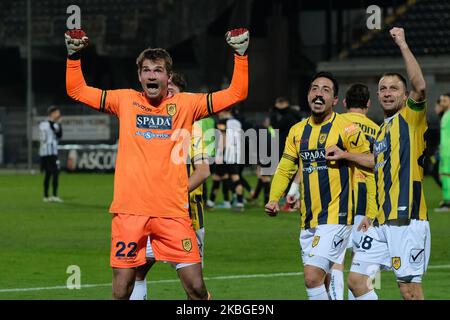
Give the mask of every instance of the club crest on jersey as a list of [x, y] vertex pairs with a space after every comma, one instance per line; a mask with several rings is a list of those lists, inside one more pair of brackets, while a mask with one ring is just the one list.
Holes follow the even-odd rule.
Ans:
[[396, 270], [398, 270], [401, 266], [401, 258], [399, 257], [392, 257], [392, 267]]
[[312, 244], [313, 249], [315, 247], [316, 247], [320, 240], [320, 236], [314, 236]]
[[183, 249], [187, 252], [190, 252], [192, 249], [192, 242], [190, 238], [186, 238], [188, 239], [183, 239], [182, 241], [182, 245]]
[[170, 116], [148, 115], [136, 115], [136, 124], [137, 128], [150, 129], [168, 130], [172, 129], [172, 117]]
[[322, 133], [319, 135], [319, 139], [318, 140], [320, 144], [324, 144], [327, 138], [328, 134], [329, 133]]
[[175, 115], [177, 110], [176, 109], [176, 104], [167, 104], [166, 107], [167, 112], [170, 116], [174, 116]]

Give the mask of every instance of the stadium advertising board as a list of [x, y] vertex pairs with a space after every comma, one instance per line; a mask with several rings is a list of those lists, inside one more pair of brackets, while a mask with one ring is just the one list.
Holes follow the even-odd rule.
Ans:
[[110, 172], [114, 171], [117, 151], [117, 145], [112, 145], [100, 144], [98, 145], [65, 145], [59, 146], [59, 154], [61, 169], [71, 172], [85, 171], [96, 172]]

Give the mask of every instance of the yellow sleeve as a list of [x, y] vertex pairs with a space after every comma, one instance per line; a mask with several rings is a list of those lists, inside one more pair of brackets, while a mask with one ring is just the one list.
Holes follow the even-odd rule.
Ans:
[[345, 126], [344, 130], [343, 141], [344, 146], [347, 151], [353, 153], [370, 153], [370, 143], [366, 138], [364, 133], [359, 126], [353, 123], [350, 123]]
[[372, 219], [375, 219], [378, 215], [378, 209], [376, 201], [376, 185], [373, 171], [365, 168], [363, 167], [357, 167], [360, 171], [365, 177], [365, 181], [367, 192], [367, 197], [368, 201], [367, 204], [368, 210], [365, 211], [367, 212], [366, 216]]
[[290, 130], [289, 134], [286, 140], [285, 148], [283, 154], [273, 178], [270, 191], [270, 197], [269, 201], [279, 201], [287, 187], [290, 181], [297, 171], [298, 167], [297, 163], [298, 161], [298, 151], [297, 147], [299, 144], [299, 142], [296, 143], [296, 133], [298, 126], [293, 126]]
[[416, 102], [413, 98], [409, 97], [406, 103], [406, 107], [401, 110], [400, 112], [406, 120], [408, 124], [409, 124], [413, 126], [421, 126], [421, 125], [425, 126], [426, 124], [426, 109], [427, 103], [426, 105], [426, 100], [418, 102]]

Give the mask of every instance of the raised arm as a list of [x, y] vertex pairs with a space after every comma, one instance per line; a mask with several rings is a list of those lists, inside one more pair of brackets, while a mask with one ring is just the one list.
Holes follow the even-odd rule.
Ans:
[[75, 30], [70, 30], [65, 33], [65, 40], [68, 53], [66, 68], [66, 86], [67, 94], [72, 98], [102, 112], [118, 113], [117, 100], [116, 94], [108, 91], [88, 86], [85, 81], [82, 71], [81, 64], [81, 50], [87, 46], [89, 42], [88, 38], [82, 30], [74, 29]]
[[405, 38], [405, 33], [403, 28], [399, 28], [395, 27], [390, 30], [390, 34], [397, 45], [399, 47], [406, 65], [407, 74], [412, 86], [412, 89], [410, 93], [410, 97], [417, 102], [425, 100], [426, 94], [426, 83], [424, 79], [422, 71], [415, 57], [409, 48]]

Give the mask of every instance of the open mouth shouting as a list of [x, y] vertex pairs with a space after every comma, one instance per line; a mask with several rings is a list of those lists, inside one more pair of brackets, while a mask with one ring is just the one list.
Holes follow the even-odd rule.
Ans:
[[160, 88], [159, 84], [155, 82], [151, 82], [146, 84], [148, 94], [150, 95], [148, 96], [154, 96], [159, 94]]
[[322, 96], [318, 96], [311, 100], [312, 104], [311, 108], [312, 107], [314, 109], [322, 109], [325, 105], [325, 101]]

